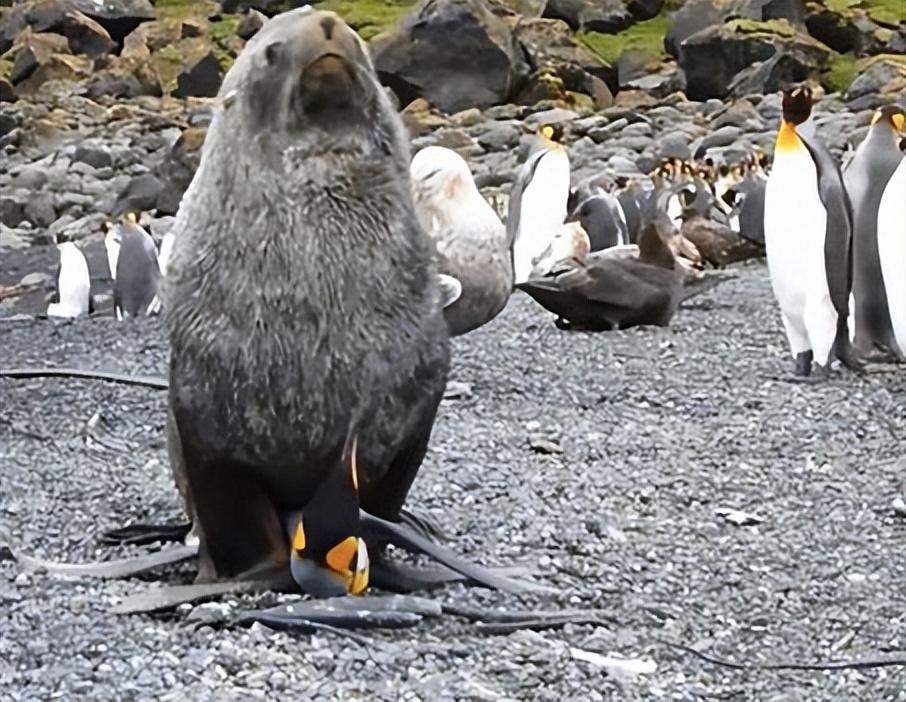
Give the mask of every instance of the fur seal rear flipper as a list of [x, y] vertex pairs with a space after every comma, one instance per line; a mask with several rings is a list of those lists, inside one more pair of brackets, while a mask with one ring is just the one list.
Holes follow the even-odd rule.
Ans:
[[197, 556], [198, 550], [197, 545], [184, 545], [136, 557], [101, 562], [80, 564], [56, 562], [38, 558], [19, 555], [14, 557], [27, 570], [44, 570], [51, 574], [69, 577], [112, 579], [124, 579], [150, 571], [162, 566], [183, 562]]
[[116, 383], [146, 387], [159, 390], [168, 390], [168, 382], [165, 378], [153, 376], [135, 376], [111, 372], [86, 370], [71, 368], [0, 368], [0, 378], [23, 379], [46, 377], [64, 377], [80, 379], [102, 380]]

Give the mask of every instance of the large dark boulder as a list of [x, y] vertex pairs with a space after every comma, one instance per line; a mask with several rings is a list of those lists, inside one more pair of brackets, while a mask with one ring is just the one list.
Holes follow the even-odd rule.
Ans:
[[[112, 39], [119, 43], [141, 23], [154, 20], [156, 16], [154, 8], [149, 0], [121, 0], [111, 1], [85, 0], [68, 0], [76, 9], [97, 22], [107, 31]], [[57, 0], [62, 3], [67, 0]]]
[[177, 77], [177, 86], [173, 93], [174, 97], [215, 97], [219, 90], [223, 77], [222, 69], [219, 62], [212, 52], [208, 52], [199, 58], [189, 61]]
[[[530, 67], [533, 72], [549, 70], [558, 76], [567, 91], [583, 93], [596, 99], [596, 103], [602, 108], [617, 87], [615, 70], [586, 48], [576, 42], [567, 24], [559, 20], [541, 19], [521, 20], [515, 30], [517, 40], [528, 58]], [[602, 85], [607, 91], [602, 91]]]
[[680, 46], [679, 62], [686, 75], [688, 98], [695, 100], [726, 97], [731, 82], [738, 73], [758, 62], [766, 62], [779, 52], [787, 56], [782, 63], [785, 71], [795, 62], [805, 75], [816, 74], [826, 62], [830, 52], [826, 46], [782, 20], [759, 22], [744, 20], [733, 20], [724, 24], [707, 28], [685, 39]]
[[249, 10], [256, 10], [261, 12], [268, 16], [272, 16], [281, 12], [309, 4], [313, 4], [306, 0], [221, 0], [221, 5], [223, 13], [238, 13], [245, 12]]
[[895, 96], [902, 93], [906, 94], [906, 56], [894, 55], [879, 55], [868, 60], [860, 67], [860, 71], [845, 93], [844, 98], [850, 102], [863, 98]]
[[92, 18], [76, 9], [72, 3], [58, 0], [37, 0], [26, 5], [24, 20], [33, 31], [56, 33], [67, 37], [72, 52], [96, 56], [105, 54], [114, 50], [117, 46], [106, 29]]
[[140, 24], [155, 19], [154, 8], [149, 0], [28, 0], [18, 3], [0, 22], [0, 54], [11, 47], [17, 35], [27, 26], [38, 32], [51, 32], [67, 36], [73, 53], [84, 53], [94, 56], [111, 51], [132, 31]]
[[632, 24], [634, 19], [626, 5], [622, 0], [548, 0], [543, 16], [545, 18], [563, 20], [574, 30], [594, 31], [608, 33], [616, 33]]
[[804, 0], [688, 0], [670, 16], [670, 26], [665, 37], [665, 49], [675, 57], [679, 57], [680, 45], [684, 40], [705, 29], [722, 24], [733, 19], [748, 19], [756, 21], [785, 20], [803, 30], [807, 12]]
[[781, 49], [770, 58], [742, 70], [733, 79], [729, 87], [728, 94], [732, 97], [741, 97], [775, 93], [794, 84], [800, 83], [810, 78], [813, 72], [813, 67], [803, 62], [795, 55]]
[[652, 18], [658, 15], [662, 11], [664, 4], [664, 0], [628, 0], [626, 3], [627, 8], [635, 20], [644, 21]]
[[163, 93], [160, 78], [148, 57], [121, 56], [115, 58], [101, 70], [95, 70], [85, 89], [85, 95], [94, 100], [104, 97], [123, 99], [144, 96], [160, 97]]
[[528, 66], [507, 22], [493, 14], [481, 0], [424, 0], [403, 20], [394, 32], [376, 39], [372, 49], [374, 65], [382, 82], [394, 91], [403, 106], [421, 96], [445, 112], [452, 113], [471, 107], [485, 107], [506, 102], [515, 94], [528, 73]]

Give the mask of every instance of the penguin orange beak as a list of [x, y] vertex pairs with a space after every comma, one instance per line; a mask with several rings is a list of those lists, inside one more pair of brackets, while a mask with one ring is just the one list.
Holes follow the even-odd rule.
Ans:
[[303, 591], [316, 597], [329, 597], [361, 594], [368, 587], [370, 566], [367, 547], [363, 539], [353, 536], [346, 537], [327, 552], [322, 563], [305, 556], [306, 540], [303, 522], [300, 517], [293, 538], [290, 566], [293, 578]]

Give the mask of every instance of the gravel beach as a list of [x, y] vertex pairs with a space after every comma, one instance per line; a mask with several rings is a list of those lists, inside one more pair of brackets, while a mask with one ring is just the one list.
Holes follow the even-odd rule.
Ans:
[[[790, 383], [792, 365], [763, 264], [735, 267], [736, 278], [686, 303], [669, 328], [594, 334], [558, 332], [549, 314], [518, 292], [498, 320], [455, 342], [452, 380], [471, 384], [472, 396], [445, 401], [409, 505], [431, 516], [453, 537], [456, 551], [484, 565], [523, 565], [558, 596], [515, 596], [455, 585], [425, 595], [445, 602], [513, 610], [587, 608], [603, 611], [605, 623], [491, 636], [467, 621], [447, 615], [404, 630], [359, 632], [368, 644], [329, 634], [294, 634], [207, 624], [210, 613], [273, 605], [277, 595], [239, 597], [159, 616], [116, 616], [107, 612], [121, 597], [155, 585], [139, 580], [103, 582], [64, 579], [22, 570], [9, 551], [68, 561], [114, 558], [138, 551], [98, 545], [99, 532], [132, 521], [176, 521], [181, 511], [166, 461], [163, 392], [73, 379], [0, 380], [0, 546], [7, 545], [0, 570], [0, 700], [200, 700], [297, 699], [461, 700], [906, 700], [902, 667], [825, 671], [746, 671], [717, 666], [662, 642], [675, 642], [739, 664], [879, 659], [906, 650], [906, 521], [891, 505], [902, 492], [906, 383], [902, 369], [857, 376], [839, 370], [823, 385]], [[118, 324], [108, 317], [66, 323], [44, 320], [0, 321], [0, 365], [57, 365], [164, 375], [168, 350], [160, 319]], [[622, 676], [590, 661], [584, 652], [653, 661], [654, 672]], [[193, 572], [187, 566], [156, 577], [168, 583], [189, 582]]]

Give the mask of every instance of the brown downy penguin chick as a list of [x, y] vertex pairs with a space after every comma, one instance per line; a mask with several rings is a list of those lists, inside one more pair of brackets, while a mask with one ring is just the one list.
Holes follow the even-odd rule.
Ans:
[[165, 284], [170, 344], [170, 449], [177, 480], [199, 538], [199, 581], [230, 578], [257, 571], [292, 572], [300, 588], [317, 596], [360, 592], [369, 580], [368, 558], [359, 527], [359, 509], [396, 522], [424, 456], [449, 367], [448, 332], [442, 314], [430, 243], [416, 219], [412, 200], [407, 137], [399, 117], [379, 83], [363, 42], [336, 14], [303, 8], [272, 17], [249, 42], [225, 78], [196, 174], [183, 199], [174, 228], [174, 244]]
[[743, 261], [762, 256], [764, 252], [750, 242], [745, 240], [727, 226], [707, 219], [695, 208], [688, 207], [683, 210], [681, 233], [683, 237], [694, 245], [704, 261], [715, 267], [720, 268], [735, 262]]
[[563, 328], [604, 331], [646, 324], [661, 326], [668, 325], [681, 299], [684, 273], [662, 235], [667, 223], [658, 220], [648, 225], [640, 234], [637, 255], [627, 255], [617, 247], [589, 255], [584, 262], [546, 277], [532, 279], [518, 286], [546, 309], [558, 315], [557, 326]]

